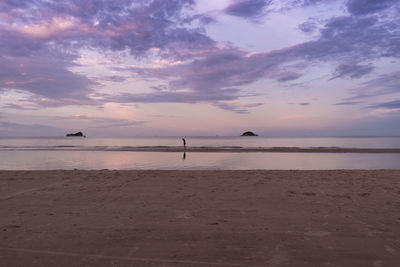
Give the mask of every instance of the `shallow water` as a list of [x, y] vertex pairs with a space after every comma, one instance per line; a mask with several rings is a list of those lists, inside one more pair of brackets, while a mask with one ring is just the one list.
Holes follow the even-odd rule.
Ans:
[[[329, 148], [400, 148], [400, 137], [292, 137], [284, 138], [260, 137], [185, 137], [189, 148], [188, 153], [176, 152], [170, 152], [175, 148], [183, 149], [181, 137], [144, 137], [116, 138], [46, 137], [24, 138], [0, 138], [0, 170], [75, 169], [206, 169], [334, 169], [400, 169], [400, 154], [337, 153], [294, 153], [244, 152], [240, 153], [230, 152], [189, 152], [194, 148], [230, 148], [234, 147], [247, 148], [294, 147], [305, 148], [314, 148], [318, 147]], [[149, 151], [159, 147], [166, 148], [164, 152]], [[145, 151], [128, 151], [140, 147]], [[109, 151], [111, 150], [129, 150], [127, 151]]]
[[217, 170], [267, 169], [284, 170], [291, 169], [308, 170], [341, 169], [400, 169], [400, 154], [334, 153], [284, 153], [252, 152], [235, 153], [229, 152], [225, 153], [219, 152], [192, 152], [188, 153], [172, 152], [165, 152], [99, 151], [0, 151], [0, 170], [32, 170], [65, 169], [138, 169], [142, 170], [149, 169], [179, 170], [192, 169], [202, 170], [206, 169]]
[[[324, 147], [353, 148], [400, 148], [400, 137], [289, 137], [285, 138], [277, 137], [185, 137], [189, 147], [208, 147], [212, 148], [227, 147], [260, 148], [283, 147], [297, 147], [301, 148]], [[101, 150], [109, 148], [132, 147], [182, 147], [182, 142], [181, 137], [134, 137], [116, 138], [112, 137], [100, 138], [62, 137], [38, 137], [34, 138], [0, 138], [0, 150], [43, 149], [51, 150], [60, 149], [80, 149]]]

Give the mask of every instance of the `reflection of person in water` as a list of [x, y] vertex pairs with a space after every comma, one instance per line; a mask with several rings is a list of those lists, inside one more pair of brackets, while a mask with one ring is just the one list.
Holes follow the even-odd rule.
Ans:
[[184, 152], [182, 160], [185, 160], [186, 158], [186, 152]]
[[182, 138], [184, 147], [185, 150], [186, 148], [186, 142], [185, 138]]

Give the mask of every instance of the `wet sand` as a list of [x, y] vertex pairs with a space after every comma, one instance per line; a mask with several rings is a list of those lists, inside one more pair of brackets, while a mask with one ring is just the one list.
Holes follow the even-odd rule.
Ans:
[[322, 171], [164, 171], [0, 171], [0, 266], [248, 266], [400, 266], [400, 171], [378, 170], [345, 171], [341, 170]]
[[242, 152], [261, 152], [294, 153], [391, 153], [400, 153], [400, 148], [351, 148], [329, 147], [316, 147], [312, 148], [290, 147], [273, 147], [269, 148], [261, 147], [185, 147], [187, 148], [170, 146], [139, 146], [107, 147], [102, 146], [88, 147], [62, 147], [32, 147], [10, 148], [2, 148], [2, 151], [132, 151], [161, 152], [233, 152], [237, 153]]

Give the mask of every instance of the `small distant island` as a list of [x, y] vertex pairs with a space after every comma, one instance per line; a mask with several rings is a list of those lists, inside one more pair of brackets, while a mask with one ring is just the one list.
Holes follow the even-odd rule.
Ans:
[[258, 134], [256, 134], [250, 131], [246, 131], [248, 132], [244, 132], [241, 136], [258, 136]]
[[74, 133], [69, 133], [65, 135], [68, 137], [75, 137], [73, 136], [78, 137], [85, 137], [87, 136], [83, 135], [83, 133], [79, 131], [80, 132]]

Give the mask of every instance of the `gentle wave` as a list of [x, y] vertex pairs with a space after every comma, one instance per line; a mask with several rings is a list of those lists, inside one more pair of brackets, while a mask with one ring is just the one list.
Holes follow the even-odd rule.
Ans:
[[306, 148], [300, 147], [256, 147], [258, 148], [251, 147], [229, 146], [210, 147], [206, 146], [190, 147], [184, 148], [181, 146], [83, 146], [61, 145], [56, 146], [0, 146], [0, 151], [76, 151], [132, 151], [165, 152], [265, 152], [310, 153], [400, 153], [400, 148], [352, 148], [330, 147], [310, 147]]

